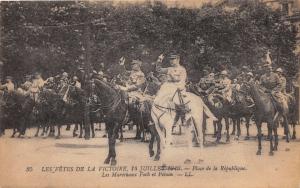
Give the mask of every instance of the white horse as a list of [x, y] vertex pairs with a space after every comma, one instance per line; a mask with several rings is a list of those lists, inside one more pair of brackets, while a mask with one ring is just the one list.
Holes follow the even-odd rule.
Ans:
[[[186, 104], [189, 110], [185, 113], [186, 124], [183, 128], [186, 141], [188, 142], [188, 153], [190, 152], [193, 145], [193, 140], [195, 140], [200, 148], [200, 153], [202, 153], [204, 138], [203, 134], [204, 134], [202, 123], [203, 123], [203, 112], [211, 113], [205, 105], [200, 97], [192, 93], [187, 92], [176, 89], [172, 88], [159, 91], [157, 96], [154, 101], [151, 111], [152, 120], [154, 121], [156, 134], [159, 138], [157, 140], [157, 153], [154, 160], [160, 160], [160, 149], [161, 147], [165, 149], [174, 143], [172, 132], [172, 127], [174, 123], [174, 119], [176, 115], [175, 104]], [[155, 155], [151, 147], [153, 147], [153, 143], [149, 145], [150, 156]]]

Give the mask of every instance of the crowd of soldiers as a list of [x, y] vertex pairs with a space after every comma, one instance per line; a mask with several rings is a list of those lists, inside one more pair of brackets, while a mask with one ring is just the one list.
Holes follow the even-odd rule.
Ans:
[[[284, 76], [282, 68], [273, 69], [271, 60], [268, 53], [264, 59], [263, 66], [264, 73], [260, 76], [254, 76], [254, 74], [250, 67], [244, 65], [241, 69], [241, 73], [234, 77], [233, 79], [228, 70], [223, 70], [219, 72], [211, 72], [207, 69], [203, 70], [204, 76], [200, 79], [198, 83], [192, 83], [197, 86], [198, 92], [209, 97], [208, 98], [212, 103], [212, 98], [216, 96], [220, 97], [225, 101], [229, 103], [233, 103], [232, 92], [241, 90], [246, 83], [253, 82], [259, 83], [266, 92], [271, 93], [275, 100], [282, 105], [287, 105], [285, 98], [287, 94], [286, 91], [286, 79]], [[185, 68], [179, 65], [171, 64], [172, 69], [168, 69], [162, 68], [161, 64], [164, 58], [164, 55], [160, 55], [157, 60], [156, 65], [156, 73], [151, 72], [146, 75], [141, 68], [142, 62], [138, 60], [133, 60], [131, 63], [131, 70], [122, 74], [127, 76], [118, 75], [109, 79], [104, 69], [99, 71], [93, 70], [90, 75], [91, 81], [94, 78], [100, 79], [110, 83], [118, 89], [130, 94], [139, 95], [139, 98], [143, 97], [147, 91], [152, 89], [146, 84], [147, 80], [155, 83], [159, 87], [164, 81], [164, 75], [171, 76], [172, 78], [170, 82], [176, 83], [176, 80], [184, 80], [183, 85], [185, 85], [187, 75]], [[44, 80], [41, 74], [36, 72], [34, 76], [28, 75], [25, 76], [25, 82], [17, 88], [15, 87], [12, 76], [7, 76], [4, 83], [0, 85], [0, 90], [5, 91], [9, 93], [15, 91], [21, 94], [30, 96], [33, 98], [37, 97], [39, 91], [43, 88], [52, 89], [64, 96], [67, 91], [63, 89], [67, 84], [72, 85], [81, 89], [83, 80], [78, 77], [85, 78], [81, 75], [73, 75], [71, 78], [67, 72], [62, 72], [62, 73]], [[119, 66], [124, 66], [125, 59], [123, 56], [119, 62]], [[178, 59], [179, 55], [171, 55], [169, 59]], [[84, 72], [83, 68], [79, 68], [79, 72]], [[156, 92], [150, 92], [152, 96], [156, 94]], [[249, 101], [251, 104], [251, 100], [249, 97]]]

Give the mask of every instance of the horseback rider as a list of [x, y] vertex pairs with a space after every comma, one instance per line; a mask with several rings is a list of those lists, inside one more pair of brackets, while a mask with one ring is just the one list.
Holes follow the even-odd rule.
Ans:
[[42, 88], [44, 86], [45, 82], [42, 77], [40, 73], [36, 72], [38, 73], [35, 73], [34, 80], [33, 78], [32, 84], [30, 88], [30, 95], [33, 99], [37, 100], [38, 94]]
[[197, 88], [199, 92], [204, 94], [207, 95], [208, 95], [213, 92], [216, 83], [215, 82], [215, 78], [214, 80], [215, 74], [213, 73], [209, 73], [206, 69], [204, 72], [204, 77], [199, 80], [198, 84], [198, 88]]
[[131, 64], [132, 66], [132, 70], [130, 72], [129, 78], [128, 82], [127, 82], [125, 87], [121, 86], [120, 87], [121, 90], [129, 92], [134, 91], [141, 90], [144, 85], [145, 81], [146, 81], [144, 73], [141, 70], [141, 68], [142, 62], [137, 60], [133, 60]]
[[280, 80], [279, 85], [280, 89], [281, 87], [281, 92], [284, 94], [286, 94], [286, 83], [287, 83], [286, 79], [283, 74], [283, 70], [281, 68], [277, 68], [275, 71], [278, 75]]
[[31, 87], [33, 83], [31, 81], [31, 75], [25, 75], [25, 81], [21, 86], [21, 88], [25, 90], [26, 91], [28, 91]]
[[73, 81], [72, 85], [76, 87], [77, 88], [81, 89], [81, 83], [79, 82], [79, 78], [77, 76], [73, 76]]
[[265, 69], [264, 69], [266, 73], [261, 76], [260, 80], [260, 84], [263, 88], [266, 93], [270, 93], [271, 96], [276, 105], [277, 110], [280, 110], [287, 109], [287, 103], [286, 98], [282, 92], [285, 84], [283, 80], [283, 79], [280, 78], [278, 74], [272, 71], [272, 68], [271, 63], [266, 63], [264, 66]]
[[31, 75], [25, 75], [25, 82], [22, 84], [21, 85], [18, 89], [17, 87], [17, 92], [20, 94], [25, 95], [29, 95], [30, 93], [30, 91], [29, 91], [32, 86], [31, 77]]
[[44, 88], [49, 89], [56, 89], [56, 85], [54, 77], [50, 77], [46, 79], [44, 86]]
[[6, 80], [6, 83], [2, 85], [0, 85], [0, 90], [3, 90], [8, 92], [9, 93], [13, 92], [14, 90], [14, 83], [12, 82], [12, 78], [11, 76], [7, 76], [5, 80]]
[[[157, 69], [160, 75], [161, 74], [165, 74], [167, 79], [165, 81], [161, 86], [159, 91], [158, 92], [155, 100], [157, 100], [164, 96], [166, 91], [172, 95], [175, 95], [177, 91], [178, 91], [181, 97], [185, 97], [185, 86], [187, 78], [187, 74], [186, 69], [182, 66], [180, 64], [180, 56], [176, 54], [171, 54], [169, 57], [171, 67], [166, 68], [162, 68], [160, 64], [158, 64]], [[187, 124], [186, 123], [185, 115], [188, 111], [187, 105], [181, 102], [181, 104], [179, 104], [175, 105], [176, 115], [172, 126], [175, 127], [179, 119], [181, 119], [182, 126], [183, 125]]]
[[217, 85], [217, 89], [218, 87], [217, 93], [221, 95], [218, 96], [221, 96], [222, 99], [227, 102], [230, 103], [232, 102], [232, 97], [231, 99], [232, 93], [232, 86], [231, 81], [228, 77], [228, 72], [226, 70], [222, 70], [224, 71], [221, 71], [219, 79]]

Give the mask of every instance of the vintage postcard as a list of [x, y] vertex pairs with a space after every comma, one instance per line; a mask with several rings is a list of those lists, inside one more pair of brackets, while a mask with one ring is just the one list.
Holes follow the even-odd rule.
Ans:
[[111, 187], [175, 188], [180, 187], [203, 188], [300, 188], [300, 129], [299, 125], [300, 89], [300, 0], [116, 0], [112, 1], [0, 1], [0, 188], [29, 187]]

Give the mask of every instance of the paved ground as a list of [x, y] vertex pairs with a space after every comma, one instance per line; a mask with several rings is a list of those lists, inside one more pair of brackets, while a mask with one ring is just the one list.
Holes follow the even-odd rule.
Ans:
[[[157, 162], [148, 156], [148, 143], [144, 143], [131, 139], [126, 139], [123, 143], [117, 142], [117, 154], [118, 166], [127, 166], [128, 173], [133, 173], [132, 168], [135, 166], [151, 166], [151, 167], [164, 165], [171, 166], [178, 165], [181, 171], [169, 171], [173, 176], [160, 176], [163, 174], [157, 174], [152, 178], [152, 172], [157, 172], [144, 169], [142, 173], [146, 174], [151, 172], [151, 177], [141, 177], [138, 170], [138, 177], [120, 177], [116, 178], [106, 177], [102, 177], [107, 175], [112, 176], [112, 172], [106, 172], [98, 167], [109, 167], [103, 164], [105, 158], [108, 151], [107, 143], [107, 139], [102, 137], [104, 131], [97, 131], [94, 139], [86, 140], [72, 137], [72, 131], [67, 131], [63, 128], [61, 139], [47, 138], [46, 139], [33, 137], [36, 129], [31, 129], [26, 133], [28, 137], [22, 139], [14, 138], [10, 138], [12, 130], [7, 130], [5, 136], [0, 139], [0, 187], [22, 187], [26, 185], [30, 187], [59, 186], [63, 187], [67, 186], [78, 187], [108, 187], [107, 184], [116, 187], [129, 187], [125, 184], [130, 183], [132, 187], [230, 187], [300, 187], [300, 126], [296, 126], [299, 134], [299, 138], [288, 143], [280, 139], [279, 149], [274, 156], [268, 156], [269, 146], [269, 142], [263, 141], [263, 152], [261, 156], [256, 156], [257, 142], [255, 139], [256, 131], [255, 126], [251, 126], [251, 139], [247, 141], [242, 140], [246, 130], [242, 128], [242, 138], [236, 141], [232, 136], [230, 143], [224, 143], [216, 146], [210, 145], [201, 150], [201, 148], [193, 148], [189, 151], [180, 137], [177, 137], [178, 143], [167, 150], [162, 156], [162, 160]], [[125, 137], [133, 137], [134, 131], [125, 131]], [[85, 167], [84, 172], [76, 172], [76, 167]], [[91, 168], [96, 167], [96, 171], [86, 171], [89, 166]], [[190, 159], [192, 164], [184, 164], [185, 159]], [[207, 135], [208, 140], [213, 141], [211, 135]], [[66, 167], [62, 170], [58, 171], [59, 168], [54, 167]], [[281, 127], [279, 132], [282, 136], [283, 131]], [[226, 166], [233, 169], [226, 171]], [[219, 170], [213, 170], [215, 166]], [[209, 134], [213, 131], [209, 129]], [[239, 173], [236, 169], [240, 169]], [[265, 126], [264, 131], [266, 135]], [[194, 176], [188, 176], [190, 174]]]

